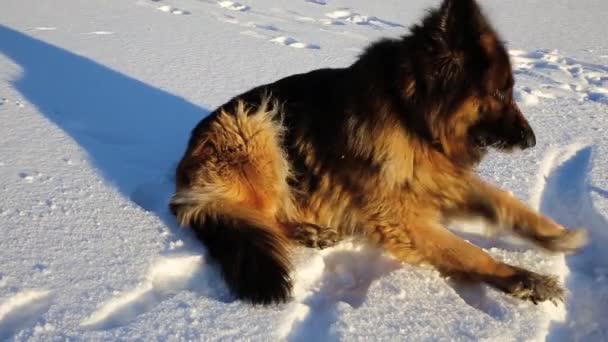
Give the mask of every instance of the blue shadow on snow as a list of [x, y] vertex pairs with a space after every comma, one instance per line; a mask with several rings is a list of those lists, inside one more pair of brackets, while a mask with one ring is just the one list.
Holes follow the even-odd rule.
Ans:
[[86, 151], [94, 164], [108, 181], [115, 185], [124, 195], [146, 209], [154, 211], [167, 222], [166, 200], [173, 183], [173, 170], [184, 150], [191, 130], [201, 118], [208, 114], [208, 110], [191, 103], [184, 99], [127, 76], [86, 58], [28, 36], [0, 24], [0, 52], [24, 69], [22, 76], [13, 83], [16, 89], [44, 115], [67, 133]]

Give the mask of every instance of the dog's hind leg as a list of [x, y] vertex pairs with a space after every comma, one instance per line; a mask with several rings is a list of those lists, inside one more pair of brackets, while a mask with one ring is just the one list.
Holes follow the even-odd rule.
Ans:
[[282, 147], [282, 125], [280, 121], [277, 104], [265, 99], [255, 108], [249, 108], [242, 102], [238, 102], [235, 106], [215, 113], [195, 129], [192, 140], [177, 170], [177, 191], [169, 206], [181, 225], [190, 226], [196, 235], [206, 245], [209, 256], [219, 265], [222, 275], [235, 297], [257, 304], [267, 304], [287, 301], [290, 297], [292, 285], [290, 255], [291, 243], [284, 222], [292, 217], [294, 210], [288, 184], [289, 166]]
[[335, 229], [310, 223], [290, 223], [289, 226], [290, 238], [294, 240], [297, 243], [310, 248], [324, 249], [336, 245], [340, 240], [340, 233]]

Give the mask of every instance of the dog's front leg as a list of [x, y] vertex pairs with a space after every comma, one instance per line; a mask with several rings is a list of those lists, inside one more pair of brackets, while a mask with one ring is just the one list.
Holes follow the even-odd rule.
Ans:
[[402, 262], [411, 263], [429, 263], [439, 270], [443, 275], [474, 281], [484, 282], [502, 291], [520, 299], [529, 300], [535, 303], [548, 300], [554, 302], [563, 301], [564, 293], [563, 289], [555, 277], [536, 273], [522, 268], [504, 263], [494, 258], [480, 248], [466, 241], [452, 233], [441, 224], [440, 212], [433, 210], [433, 204], [416, 206], [414, 210], [403, 210], [402, 214], [392, 220], [384, 220], [373, 223], [368, 230], [368, 239], [382, 246]]
[[552, 220], [533, 210], [509, 193], [489, 184], [474, 175], [468, 179], [469, 188], [468, 195], [463, 198], [455, 213], [456, 216], [469, 217], [476, 215], [481, 216], [497, 227], [514, 233], [549, 251], [571, 253], [575, 252], [586, 244], [586, 232], [581, 229], [569, 230], [558, 224]]
[[420, 225], [409, 223], [407, 229], [417, 252], [444, 274], [475, 281], [481, 281], [515, 297], [535, 303], [546, 301], [551, 301], [555, 303], [564, 299], [564, 292], [556, 277], [537, 273], [515, 266], [507, 264], [495, 259], [480, 248], [462, 239], [440, 225], [428, 221], [425, 225], [422, 221]]

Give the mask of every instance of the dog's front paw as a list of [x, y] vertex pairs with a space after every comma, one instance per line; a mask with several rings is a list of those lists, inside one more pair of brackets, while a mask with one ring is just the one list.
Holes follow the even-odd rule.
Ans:
[[562, 234], [554, 237], [544, 237], [537, 240], [539, 245], [544, 248], [552, 252], [560, 252], [568, 254], [572, 254], [576, 252], [587, 244], [588, 240], [587, 236], [587, 232], [583, 229], [579, 229], [569, 230], [563, 229]]
[[555, 276], [550, 276], [538, 274], [524, 269], [518, 269], [518, 273], [509, 279], [509, 286], [505, 289], [507, 293], [517, 298], [531, 301], [535, 304], [545, 301], [550, 301], [556, 305], [564, 300], [565, 293], [563, 288]]

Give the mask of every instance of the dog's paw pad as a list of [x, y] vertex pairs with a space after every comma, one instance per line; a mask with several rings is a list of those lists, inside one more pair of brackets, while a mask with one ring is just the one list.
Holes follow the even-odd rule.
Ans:
[[535, 304], [546, 301], [550, 301], [556, 305], [559, 302], [564, 302], [565, 291], [555, 276], [547, 276], [528, 271], [522, 270], [522, 272], [515, 277], [514, 282], [510, 288], [509, 291], [512, 296], [525, 300], [531, 301]]
[[306, 223], [307, 224], [298, 224], [294, 229], [294, 234], [293, 236], [294, 240], [300, 244], [310, 248], [317, 248], [322, 249], [334, 246], [339, 242], [340, 238], [338, 231], [332, 228], [315, 225]]
[[557, 237], [548, 238], [541, 241], [541, 245], [546, 249], [553, 252], [562, 252], [568, 254], [574, 253], [586, 245], [588, 241], [587, 232], [583, 229], [577, 229], [573, 230], [564, 230], [563, 234]]

